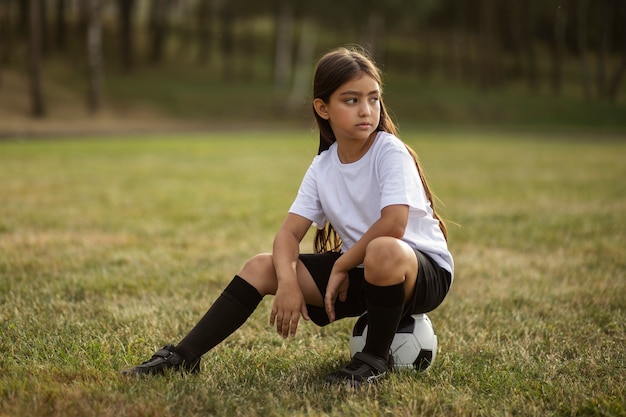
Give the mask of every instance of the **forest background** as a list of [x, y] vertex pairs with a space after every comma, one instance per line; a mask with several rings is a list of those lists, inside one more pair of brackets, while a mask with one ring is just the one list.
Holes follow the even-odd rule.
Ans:
[[385, 71], [387, 102], [403, 126], [448, 126], [455, 125], [621, 129], [626, 126], [626, 96], [623, 79], [626, 66], [626, 11], [624, 0], [439, 0], [347, 1], [241, 0], [0, 0], [0, 133], [4, 136], [81, 132], [109, 132], [165, 129], [202, 129], [287, 124], [310, 124], [309, 93], [313, 64], [322, 53], [339, 45], [359, 44], [368, 49]]

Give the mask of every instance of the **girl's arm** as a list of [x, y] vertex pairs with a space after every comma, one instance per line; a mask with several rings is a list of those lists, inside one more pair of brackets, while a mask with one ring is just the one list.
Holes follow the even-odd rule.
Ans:
[[374, 238], [384, 236], [394, 237], [400, 239], [404, 236], [405, 230], [408, 220], [409, 207], [405, 205], [393, 205], [385, 207], [381, 211], [381, 216], [353, 246], [339, 258], [336, 265], [342, 271], [347, 271], [361, 264], [364, 260], [366, 247]]
[[275, 237], [273, 247], [273, 259], [277, 280], [277, 288], [274, 303], [270, 317], [270, 325], [273, 326], [276, 322], [277, 332], [286, 338], [290, 333], [293, 337], [296, 332], [300, 314], [307, 320], [309, 319], [305, 301], [298, 282], [296, 270], [299, 253], [299, 245], [313, 222], [296, 214], [289, 213]]
[[405, 205], [393, 205], [385, 207], [381, 211], [381, 216], [354, 245], [339, 258], [334, 265], [324, 299], [326, 311], [331, 322], [335, 320], [334, 305], [337, 298], [344, 302], [347, 295], [348, 285], [347, 274], [349, 270], [363, 263], [367, 246], [373, 239], [383, 236], [388, 236], [400, 239], [404, 236], [405, 229], [408, 221], [409, 207]]

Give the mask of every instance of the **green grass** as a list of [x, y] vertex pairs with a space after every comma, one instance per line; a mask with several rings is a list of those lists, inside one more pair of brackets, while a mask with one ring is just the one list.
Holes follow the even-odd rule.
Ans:
[[[402, 137], [419, 151], [433, 189], [445, 203], [441, 213], [449, 220], [450, 244], [456, 260], [457, 277], [447, 301], [430, 315], [438, 333], [440, 350], [434, 365], [426, 374], [396, 374], [375, 387], [358, 391], [323, 386], [322, 376], [349, 358], [347, 343], [353, 320], [346, 320], [321, 329], [310, 323], [301, 324], [297, 338], [284, 341], [267, 325], [272, 300], [268, 297], [241, 330], [205, 357], [203, 373], [196, 377], [171, 376], [137, 381], [119, 378], [118, 370], [143, 360], [164, 343], [178, 341], [205, 311], [249, 255], [268, 249], [317, 146], [315, 135], [287, 132], [249, 134], [231, 132], [201, 135], [1, 142], [0, 156], [0, 416], [305, 416], [523, 415], [592, 416], [626, 416], [626, 181], [626, 142], [622, 137], [494, 132], [409, 131]], [[302, 250], [311, 249], [309, 237]]]

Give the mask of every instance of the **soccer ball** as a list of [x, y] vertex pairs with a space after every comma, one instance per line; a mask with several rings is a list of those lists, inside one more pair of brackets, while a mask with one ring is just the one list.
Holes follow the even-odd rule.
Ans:
[[[390, 349], [394, 362], [394, 370], [402, 370], [425, 371], [433, 364], [437, 351], [437, 337], [431, 322], [426, 314], [414, 314], [403, 319], [400, 324], [392, 342]], [[354, 326], [352, 336], [350, 340], [350, 353], [352, 357], [364, 348], [366, 340], [368, 327], [367, 324], [367, 312], [360, 316]]]

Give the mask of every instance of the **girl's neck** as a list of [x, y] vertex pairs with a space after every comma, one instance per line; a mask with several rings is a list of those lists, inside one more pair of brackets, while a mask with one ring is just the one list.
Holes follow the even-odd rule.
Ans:
[[365, 142], [354, 140], [337, 140], [337, 154], [341, 163], [346, 164], [353, 163], [361, 159], [369, 150], [377, 137], [378, 131], [374, 131]]

